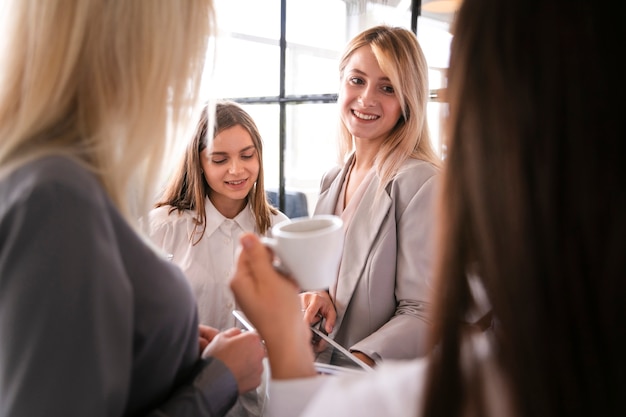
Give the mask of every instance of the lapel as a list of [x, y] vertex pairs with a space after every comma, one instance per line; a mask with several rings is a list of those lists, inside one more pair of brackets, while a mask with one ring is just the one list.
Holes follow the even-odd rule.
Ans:
[[[376, 191], [380, 182], [379, 177], [375, 175], [364, 194], [360, 203], [355, 212], [347, 231], [344, 246], [344, 252], [336, 286], [335, 301], [335, 307], [337, 311], [337, 323], [335, 327], [335, 333], [339, 328], [355, 290], [362, 276], [367, 260], [384, 221], [388, 215], [392, 202], [387, 193], [376, 197]], [[334, 207], [344, 176], [339, 176], [328, 191], [336, 190], [329, 199]]]

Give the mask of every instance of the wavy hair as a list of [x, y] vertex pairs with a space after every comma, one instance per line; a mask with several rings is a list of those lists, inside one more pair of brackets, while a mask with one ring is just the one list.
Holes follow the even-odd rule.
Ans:
[[5, 0], [6, 21], [3, 30], [5, 46], [1, 52], [2, 71], [0, 75], [0, 167], [15, 166], [42, 155], [61, 154], [74, 158], [95, 174], [113, 201], [130, 223], [137, 227], [137, 219], [149, 209], [154, 183], [175, 132], [190, 122], [197, 103], [207, 50], [215, 27], [212, 0], [162, 1], [91, 0]]

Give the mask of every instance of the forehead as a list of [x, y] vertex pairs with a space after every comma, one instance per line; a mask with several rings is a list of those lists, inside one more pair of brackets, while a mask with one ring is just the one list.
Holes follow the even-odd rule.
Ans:
[[369, 45], [365, 45], [355, 50], [350, 56], [347, 61], [344, 69], [344, 73], [352, 73], [357, 72], [373, 78], [383, 78], [388, 79], [387, 75], [382, 70], [374, 53]]
[[237, 125], [223, 130], [218, 133], [213, 140], [211, 152], [214, 153], [237, 153], [247, 148], [256, 148], [251, 135], [245, 128], [240, 125]]

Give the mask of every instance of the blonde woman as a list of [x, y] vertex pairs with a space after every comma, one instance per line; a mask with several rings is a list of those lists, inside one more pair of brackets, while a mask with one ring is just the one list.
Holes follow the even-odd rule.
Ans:
[[315, 214], [337, 214], [344, 220], [346, 235], [342, 261], [336, 282], [329, 290], [303, 293], [301, 299], [307, 322], [314, 323], [323, 317], [326, 331], [366, 363], [373, 365], [387, 359], [407, 359], [424, 355], [427, 351], [426, 335], [428, 331], [433, 255], [432, 226], [435, 220], [433, 205], [440, 161], [431, 146], [426, 115], [426, 107], [429, 95], [426, 60], [414, 34], [406, 29], [378, 25], [360, 33], [348, 45], [340, 62], [340, 88], [338, 102], [341, 121], [340, 141], [344, 163], [326, 173], [323, 179]]
[[261, 379], [263, 350], [258, 336], [233, 329], [219, 334], [208, 328], [199, 329], [193, 295], [181, 271], [149, 247], [137, 232], [136, 220], [144, 215], [153, 194], [151, 180], [159, 170], [171, 139], [165, 132], [179, 131], [193, 114], [208, 44], [214, 26], [211, 0], [167, 1], [83, 0], [5, 0], [2, 38], [0, 82], [0, 370], [0, 416], [124, 416], [135, 415], [204, 416], [224, 415], [240, 394], [256, 387]]

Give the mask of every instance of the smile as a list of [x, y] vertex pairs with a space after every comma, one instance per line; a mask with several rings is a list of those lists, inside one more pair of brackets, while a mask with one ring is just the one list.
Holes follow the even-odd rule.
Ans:
[[379, 118], [381, 116], [374, 115], [370, 115], [359, 112], [356, 110], [352, 110], [353, 115], [360, 119], [365, 120], [374, 120]]
[[243, 180], [229, 181], [225, 181], [225, 183], [231, 185], [235, 186], [240, 185], [246, 182], [247, 180], [245, 179], [241, 179]]

